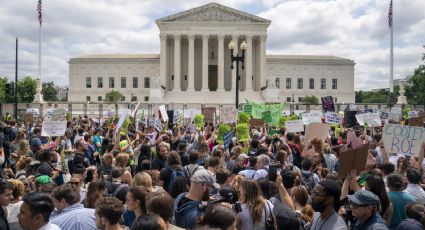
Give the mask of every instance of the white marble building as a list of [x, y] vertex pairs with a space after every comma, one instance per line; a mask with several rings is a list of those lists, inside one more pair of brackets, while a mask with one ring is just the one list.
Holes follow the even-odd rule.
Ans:
[[117, 90], [123, 93], [126, 101], [134, 101], [162, 103], [204, 103], [235, 104], [236, 71], [231, 69], [230, 52], [227, 44], [232, 40], [236, 44], [235, 55], [244, 40], [247, 45], [245, 56], [245, 68], [240, 70], [240, 90], [239, 101], [244, 103], [245, 99], [261, 102], [293, 101], [301, 103], [304, 96], [313, 95], [317, 97], [331, 95], [340, 103], [354, 103], [354, 61], [332, 56], [270, 55], [266, 55], [267, 29], [272, 21], [215, 3], [212, 3], [156, 20], [160, 33], [160, 54], [122, 54], [88, 55], [69, 59], [69, 101], [102, 101], [107, 91]]

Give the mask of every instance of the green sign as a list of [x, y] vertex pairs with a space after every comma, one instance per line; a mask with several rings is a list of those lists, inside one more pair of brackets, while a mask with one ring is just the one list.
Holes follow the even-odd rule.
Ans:
[[250, 114], [243, 112], [239, 112], [238, 117], [238, 123], [249, 123], [250, 118]]
[[244, 123], [245, 124], [237, 124], [236, 127], [236, 135], [238, 139], [239, 142], [247, 142], [249, 139], [248, 124]]
[[221, 124], [220, 126], [219, 124], [218, 131], [217, 142], [220, 144], [224, 144], [223, 136], [230, 131], [231, 131], [231, 126], [227, 124]]
[[202, 114], [195, 114], [194, 119], [194, 123], [198, 129], [201, 129], [203, 126], [204, 115]]
[[[278, 127], [281, 114], [284, 107], [283, 103], [277, 104], [260, 104], [253, 102], [249, 101], [246, 103], [252, 105], [252, 114], [251, 114], [253, 118], [262, 119], [267, 123], [270, 125]], [[263, 113], [267, 111], [269, 111], [271, 115], [269, 117], [267, 113], [265, 118], [269, 120], [265, 121], [263, 117]]]
[[251, 115], [252, 114], [252, 110], [253, 108], [252, 104], [245, 104], [243, 108], [243, 112], [247, 113]]

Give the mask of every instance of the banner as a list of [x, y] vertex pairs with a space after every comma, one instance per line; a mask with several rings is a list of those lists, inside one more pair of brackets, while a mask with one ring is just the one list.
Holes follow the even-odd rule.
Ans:
[[326, 114], [325, 112], [325, 121], [326, 123], [335, 124], [340, 124], [341, 122], [341, 116], [340, 118], [339, 114], [331, 112], [327, 112]]
[[358, 173], [359, 172], [363, 171], [365, 169], [367, 161], [368, 153], [368, 145], [363, 145], [359, 148], [355, 149], [349, 149], [340, 153], [339, 156], [339, 164], [338, 177], [341, 178], [345, 178], [349, 172], [353, 169], [356, 169]]
[[305, 125], [308, 125], [314, 123], [322, 123], [322, 113], [317, 111], [314, 112], [306, 113], [302, 115], [302, 118]]
[[204, 115], [200, 114], [195, 114], [194, 121], [195, 126], [199, 129], [201, 129], [202, 128], [204, 123], [203, 124], [204, 119]]
[[63, 136], [65, 133], [66, 129], [67, 121], [43, 121], [42, 126], [42, 136], [50, 137], [55, 136]]
[[328, 124], [322, 123], [314, 123], [306, 126], [305, 131], [305, 136], [304, 138], [305, 142], [310, 141], [311, 141], [315, 138], [318, 138], [322, 140], [323, 142], [324, 143], [328, 136], [330, 127]]
[[327, 96], [325, 97], [321, 97], [322, 102], [322, 106], [325, 112], [335, 112], [335, 110], [333, 98], [332, 96]]
[[382, 126], [382, 124], [380, 116], [378, 113], [366, 113], [362, 114], [356, 114], [355, 116], [357, 120], [357, 121], [361, 126], [365, 126], [372, 127]]
[[237, 112], [235, 108], [236, 107], [223, 107], [220, 111], [220, 117], [222, 121], [222, 122], [227, 123], [236, 123], [236, 120]]
[[420, 127], [406, 126], [399, 125], [395, 124], [385, 124], [383, 131], [383, 136], [382, 136], [384, 144], [385, 149], [387, 153], [394, 153], [403, 154], [409, 156], [413, 155], [418, 157], [421, 145], [424, 140], [425, 142], [425, 128]]
[[[252, 105], [252, 117], [258, 119], [262, 119], [267, 123], [270, 125], [278, 127], [279, 125], [279, 120], [282, 112], [284, 108], [284, 106], [282, 103], [278, 104], [258, 104], [254, 102], [249, 101], [246, 103]], [[265, 113], [266, 111], [270, 111], [271, 116], [271, 121], [268, 122], [264, 120], [263, 115], [264, 111]], [[266, 114], [266, 118], [269, 119], [268, 114]]]
[[209, 122], [214, 120], [215, 115], [216, 111], [216, 108], [214, 107], [205, 107], [201, 109], [201, 111], [204, 116], [204, 122]]
[[236, 135], [238, 139], [239, 142], [247, 142], [249, 139], [249, 135], [248, 124], [244, 123], [246, 124], [237, 124], [236, 127]]
[[285, 124], [285, 129], [288, 131], [286, 132], [294, 133], [299, 132], [303, 132], [304, 130], [304, 125], [303, 120], [294, 120], [290, 121], [286, 121]]
[[262, 119], [265, 123], [270, 124], [271, 124], [273, 120], [272, 117], [271, 111], [263, 111], [262, 115]]

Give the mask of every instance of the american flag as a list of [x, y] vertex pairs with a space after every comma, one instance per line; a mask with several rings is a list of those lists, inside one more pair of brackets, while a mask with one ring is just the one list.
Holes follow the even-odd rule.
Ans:
[[38, 2], [37, 9], [38, 15], [38, 19], [41, 26], [42, 23], [42, 1], [40, 0]]
[[388, 18], [389, 28], [392, 28], [393, 14], [393, 7], [392, 0], [391, 0], [389, 9]]

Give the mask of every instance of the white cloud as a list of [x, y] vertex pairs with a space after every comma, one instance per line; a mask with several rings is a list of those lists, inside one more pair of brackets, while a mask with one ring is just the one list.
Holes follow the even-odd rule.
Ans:
[[[333, 55], [351, 59], [357, 63], [355, 71], [356, 89], [376, 88], [388, 85], [389, 67], [389, 35], [387, 19], [389, 1], [373, 0], [266, 0], [259, 1], [249, 0], [237, 0], [231, 1], [219, 0], [218, 3], [257, 14], [273, 21], [268, 32], [268, 53], [291, 54], [322, 54]], [[178, 4], [173, 0], [60, 0], [43, 1], [43, 81], [52, 81], [60, 85], [68, 85], [68, 59], [74, 57], [96, 53], [159, 53], [158, 29], [155, 23], [156, 19], [211, 2], [207, 0], [192, 0], [182, 1]], [[38, 67], [38, 26], [36, 10], [37, 1], [15, 0], [3, 2], [0, 11], [0, 32], [2, 39], [0, 46], [0, 76], [14, 77], [15, 36], [20, 38], [19, 67], [20, 78], [27, 75], [36, 76]], [[413, 73], [413, 69], [421, 62], [425, 35], [425, 0], [399, 0], [394, 2], [395, 76], [402, 77]]]

